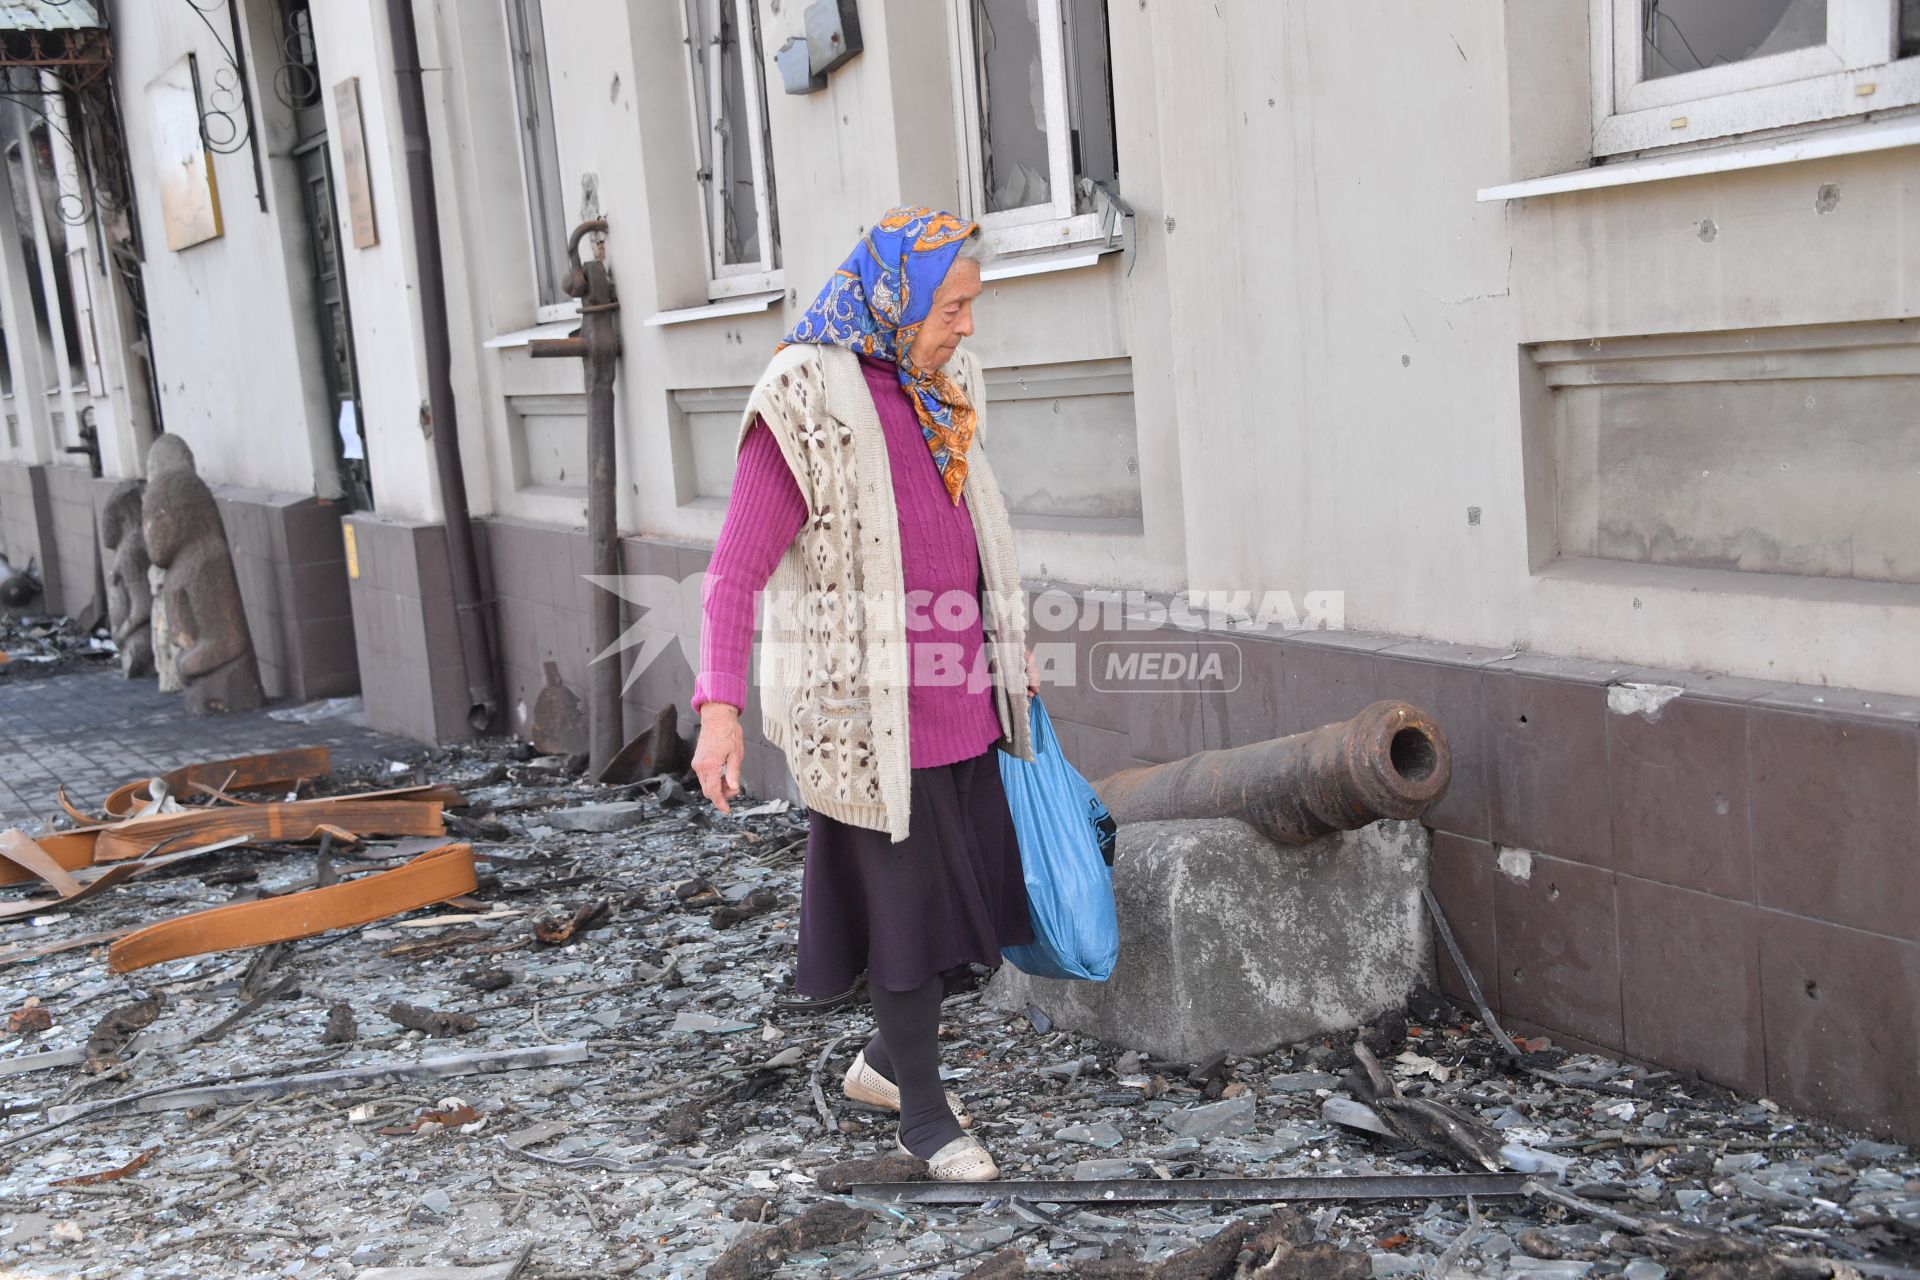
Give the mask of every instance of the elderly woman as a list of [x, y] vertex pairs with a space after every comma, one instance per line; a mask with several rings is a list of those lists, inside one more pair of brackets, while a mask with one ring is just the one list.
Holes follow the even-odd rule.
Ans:
[[927, 1160], [936, 1180], [990, 1181], [999, 1171], [939, 1081], [937, 1026], [948, 981], [974, 963], [997, 965], [1002, 947], [1032, 941], [1019, 853], [999, 770], [999, 749], [1031, 760], [1027, 729], [1033, 666], [1019, 679], [1025, 621], [1008, 514], [979, 442], [984, 387], [977, 359], [963, 350], [988, 251], [974, 222], [917, 207], [890, 211], [862, 239], [784, 341], [750, 397], [741, 432], [735, 484], [704, 586], [701, 668], [692, 702], [702, 721], [694, 765], [705, 793], [724, 813], [738, 788], [745, 743], [741, 726], [756, 593], [767, 588], [760, 680], [764, 734], [784, 752], [810, 814], [794, 989], [803, 996], [831, 998], [866, 974], [877, 1029], [842, 1081], [848, 1098], [900, 1112], [899, 1148]]

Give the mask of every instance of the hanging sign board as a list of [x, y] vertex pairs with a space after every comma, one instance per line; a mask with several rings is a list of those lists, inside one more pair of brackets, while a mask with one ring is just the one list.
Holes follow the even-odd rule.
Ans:
[[360, 109], [358, 78], [352, 77], [335, 84], [334, 92], [342, 166], [347, 194], [353, 240], [357, 248], [371, 248], [379, 243], [372, 198]]

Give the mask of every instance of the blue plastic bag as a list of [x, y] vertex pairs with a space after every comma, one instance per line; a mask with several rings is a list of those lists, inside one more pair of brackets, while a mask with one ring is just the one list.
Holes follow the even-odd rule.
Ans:
[[1110, 976], [1119, 955], [1119, 932], [1110, 871], [1115, 823], [1089, 783], [1066, 761], [1042, 703], [1035, 697], [1029, 706], [1034, 761], [1030, 763], [1003, 752], [998, 760], [1020, 850], [1035, 942], [1002, 950], [1004, 959], [1026, 973], [1041, 977], [1103, 981]]

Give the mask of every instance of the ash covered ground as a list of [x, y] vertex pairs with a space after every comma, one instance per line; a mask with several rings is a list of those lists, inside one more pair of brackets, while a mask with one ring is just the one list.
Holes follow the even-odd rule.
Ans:
[[[871, 1027], [863, 1006], [795, 1013], [778, 1006], [793, 957], [805, 815], [789, 809], [727, 819], [671, 782], [618, 790], [588, 785], [511, 747], [439, 751], [403, 771], [460, 787], [473, 803], [453, 823], [479, 852], [485, 913], [445, 906], [261, 952], [203, 956], [114, 977], [98, 945], [1, 965], [0, 1276], [175, 1277], [352, 1277], [396, 1267], [500, 1267], [481, 1276], [925, 1275], [1633, 1277], [1920, 1276], [1920, 1166], [1911, 1152], [1675, 1076], [1543, 1045], [1513, 1064], [1468, 1012], [1423, 991], [1363, 1034], [1403, 1092], [1449, 1103], [1567, 1168], [1537, 1178], [1578, 1207], [1540, 1198], [1202, 1205], [1032, 1201], [1001, 1185], [979, 1206], [891, 1204], [830, 1193], [847, 1162], [893, 1151], [894, 1123], [841, 1097], [838, 1079]], [[997, 1010], [979, 988], [947, 1003], [942, 1060], [1008, 1178], [1169, 1179], [1449, 1173], [1431, 1155], [1326, 1121], [1324, 1104], [1347, 1095], [1351, 1039], [1290, 1046], [1258, 1059], [1167, 1064], [1053, 1028], [1044, 1009]], [[313, 848], [230, 849], [138, 879], [83, 905], [5, 926], [0, 955], [314, 882]], [[576, 1060], [530, 1069], [313, 1090], [141, 1114], [83, 1109], [165, 1088], [539, 1047]], [[29, 1056], [90, 1046], [95, 1061], [21, 1071]], [[331, 854], [334, 864], [399, 860], [376, 845]], [[395, 785], [384, 770], [330, 781], [331, 789]], [[400, 1005], [456, 1016], [408, 1029]], [[63, 1183], [135, 1165], [122, 1178]]]

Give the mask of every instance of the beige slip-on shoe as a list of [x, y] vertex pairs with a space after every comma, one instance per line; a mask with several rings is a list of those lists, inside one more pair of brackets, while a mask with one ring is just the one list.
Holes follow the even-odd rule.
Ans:
[[[842, 1085], [844, 1095], [851, 1100], [878, 1108], [899, 1112], [901, 1104], [898, 1088], [867, 1063], [862, 1049], [856, 1056], [843, 1078]], [[963, 1104], [957, 1092], [948, 1091], [945, 1095], [948, 1104], [962, 1128], [971, 1128], [974, 1119], [963, 1110]]]
[[[984, 1182], [998, 1180], [1001, 1171], [987, 1150], [976, 1138], [963, 1135], [942, 1147], [927, 1161], [929, 1176], [932, 1180], [946, 1182]], [[913, 1154], [896, 1138], [896, 1147], [903, 1154]]]

